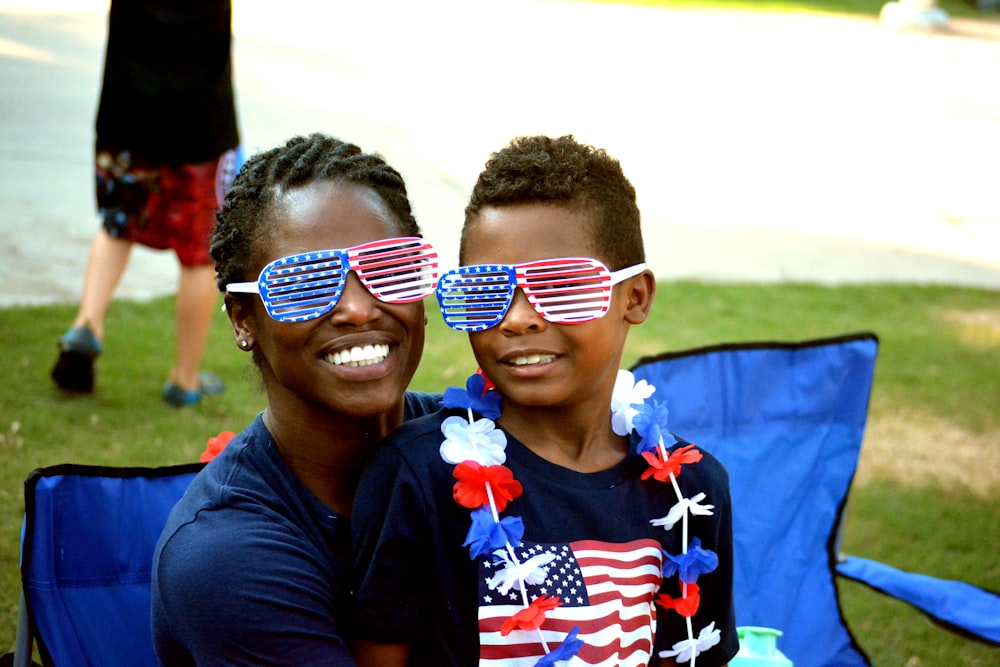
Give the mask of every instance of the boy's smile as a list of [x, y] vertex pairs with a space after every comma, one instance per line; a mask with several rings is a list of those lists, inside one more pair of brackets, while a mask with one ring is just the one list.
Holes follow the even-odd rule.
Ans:
[[549, 363], [555, 360], [555, 356], [547, 354], [529, 354], [531, 355], [516, 356], [510, 359], [506, 362], [514, 366], [537, 365], [535, 364]]

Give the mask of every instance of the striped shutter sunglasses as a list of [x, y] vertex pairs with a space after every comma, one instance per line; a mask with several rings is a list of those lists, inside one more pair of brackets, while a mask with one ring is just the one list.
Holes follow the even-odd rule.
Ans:
[[485, 330], [500, 323], [510, 308], [516, 289], [521, 288], [536, 312], [547, 321], [559, 324], [575, 324], [599, 319], [608, 311], [613, 286], [644, 271], [647, 265], [641, 263], [612, 272], [599, 260], [588, 258], [555, 258], [514, 265], [490, 264], [464, 266], [447, 272], [440, 277], [436, 293], [446, 324], [456, 330], [471, 332]]
[[300, 322], [315, 319], [331, 311], [337, 304], [344, 290], [348, 273], [353, 270], [367, 290], [377, 299], [385, 303], [398, 304], [420, 300], [433, 292], [439, 276], [438, 256], [431, 244], [418, 237], [399, 237], [379, 240], [344, 249], [319, 250], [285, 257], [272, 261], [263, 268], [257, 281], [231, 283], [226, 286], [227, 293], [255, 293], [259, 295], [269, 315], [278, 322]]

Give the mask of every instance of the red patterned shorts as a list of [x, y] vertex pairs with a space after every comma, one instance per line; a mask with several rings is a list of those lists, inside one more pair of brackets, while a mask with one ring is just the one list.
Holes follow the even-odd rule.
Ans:
[[151, 163], [126, 151], [114, 151], [98, 148], [95, 159], [97, 205], [105, 229], [112, 237], [126, 240], [159, 250], [172, 249], [183, 266], [197, 266], [210, 264], [209, 247], [216, 212], [221, 205], [225, 191], [231, 185], [237, 169], [237, 151], [228, 151], [216, 160], [196, 164], [164, 165]]

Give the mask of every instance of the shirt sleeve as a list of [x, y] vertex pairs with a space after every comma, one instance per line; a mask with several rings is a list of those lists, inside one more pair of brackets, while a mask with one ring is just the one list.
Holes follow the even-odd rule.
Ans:
[[335, 606], [348, 603], [350, 563], [343, 564], [344, 572], [336, 573], [286, 527], [249, 512], [219, 512], [203, 511], [194, 522], [183, 525], [164, 542], [154, 568], [153, 634], [158, 656], [163, 664], [230, 666], [275, 664], [355, 666], [334, 615]]

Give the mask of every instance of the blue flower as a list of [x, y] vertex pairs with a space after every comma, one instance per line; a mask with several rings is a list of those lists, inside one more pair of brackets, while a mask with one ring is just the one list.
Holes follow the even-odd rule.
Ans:
[[450, 387], [445, 390], [443, 397], [442, 404], [447, 408], [470, 409], [488, 419], [497, 419], [502, 413], [502, 399], [498, 393], [491, 391], [486, 391], [486, 378], [478, 373], [469, 376], [464, 390], [456, 387]]
[[675, 556], [664, 551], [666, 558], [662, 568], [664, 577], [671, 577], [679, 572], [680, 579], [686, 583], [696, 583], [700, 574], [707, 574], [715, 570], [718, 565], [718, 557], [716, 553], [702, 548], [700, 538], [693, 537], [686, 552]]
[[666, 447], [673, 445], [678, 440], [668, 431], [668, 422], [669, 410], [665, 403], [655, 400], [650, 403], [641, 404], [638, 408], [638, 413], [633, 418], [633, 424], [634, 428], [641, 438], [638, 448], [639, 453], [646, 451], [654, 452], [661, 442]]
[[576, 626], [567, 635], [563, 642], [556, 648], [544, 656], [537, 662], [535, 663], [535, 667], [546, 667], [554, 665], [558, 662], [569, 659], [577, 654], [585, 643], [577, 637], [581, 627]]
[[520, 545], [524, 532], [523, 520], [519, 517], [506, 517], [495, 523], [490, 507], [481, 507], [471, 512], [472, 523], [463, 546], [469, 546], [471, 559], [490, 554], [508, 544], [515, 547]]

